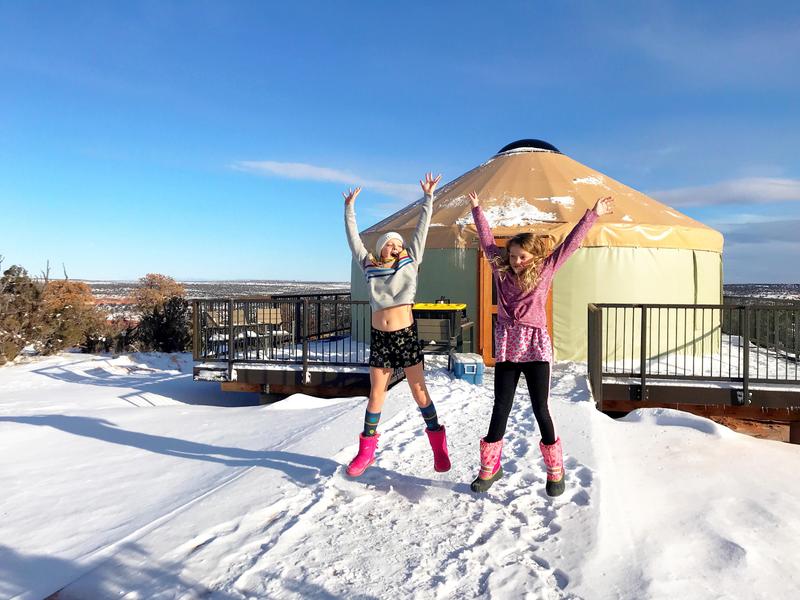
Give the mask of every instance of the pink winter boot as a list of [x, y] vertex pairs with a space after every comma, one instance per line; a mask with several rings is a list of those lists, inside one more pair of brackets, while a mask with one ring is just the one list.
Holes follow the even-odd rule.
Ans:
[[494, 482], [503, 477], [503, 471], [501, 465], [501, 457], [503, 442], [502, 438], [498, 442], [489, 443], [482, 439], [480, 441], [480, 456], [481, 468], [478, 476], [472, 483], [470, 487], [473, 492], [486, 492], [492, 486]]
[[446, 433], [444, 425], [440, 425], [440, 429], [433, 431], [427, 429], [425, 430], [434, 455], [434, 470], [437, 472], [446, 472], [450, 470], [451, 466], [447, 445]]
[[360, 476], [374, 461], [377, 444], [380, 434], [377, 433], [373, 436], [365, 437], [362, 432], [359, 437], [359, 450], [357, 454], [351, 461], [346, 470], [347, 474], [352, 477]]
[[560, 437], [552, 444], [547, 446], [540, 441], [540, 448], [547, 470], [547, 475], [546, 492], [548, 496], [559, 496], [564, 492], [565, 488], [562, 449]]

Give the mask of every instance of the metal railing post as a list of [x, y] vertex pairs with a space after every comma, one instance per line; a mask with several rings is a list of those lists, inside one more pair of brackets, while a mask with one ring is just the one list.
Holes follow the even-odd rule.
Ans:
[[643, 401], [647, 399], [646, 367], [647, 365], [646, 355], [647, 331], [647, 310], [645, 305], [641, 305], [641, 322], [640, 345], [640, 400]]
[[302, 317], [303, 348], [303, 357], [302, 380], [302, 384], [308, 384], [310, 378], [308, 368], [308, 331], [309, 325], [308, 321], [309, 313], [309, 306], [308, 299], [304, 298], [302, 302], [302, 309], [303, 313]]
[[750, 312], [748, 306], [744, 306], [739, 309], [743, 311], [743, 316], [742, 320], [743, 324], [742, 349], [743, 355], [742, 361], [743, 377], [743, 385], [742, 396], [740, 400], [740, 405], [745, 405], [749, 404], [750, 350]]
[[603, 326], [602, 309], [597, 307], [593, 304], [589, 304], [587, 314], [588, 323], [587, 324], [588, 333], [587, 348], [587, 367], [590, 385], [597, 409], [602, 411], [603, 405], [603, 385], [602, 366], [603, 358], [602, 354], [603, 350]]
[[297, 300], [296, 298], [295, 303], [295, 314], [296, 326], [299, 331], [301, 338], [303, 335], [303, 326], [302, 321], [303, 317], [302, 312], [302, 300]]
[[193, 360], [199, 360], [200, 350], [200, 319], [199, 300], [192, 300], [192, 307], [193, 312], [192, 319], [192, 334]]
[[232, 374], [233, 362], [235, 354], [234, 322], [233, 315], [233, 299], [231, 298], [228, 302], [228, 319], [229, 323], [228, 344], [228, 349], [227, 353], [228, 357], [228, 380], [232, 381]]

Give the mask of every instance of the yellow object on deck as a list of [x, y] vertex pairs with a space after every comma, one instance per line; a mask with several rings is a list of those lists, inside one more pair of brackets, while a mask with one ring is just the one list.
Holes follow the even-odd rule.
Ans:
[[443, 311], [462, 310], [466, 309], [467, 304], [463, 303], [415, 303], [413, 306], [413, 310], [439, 310]]

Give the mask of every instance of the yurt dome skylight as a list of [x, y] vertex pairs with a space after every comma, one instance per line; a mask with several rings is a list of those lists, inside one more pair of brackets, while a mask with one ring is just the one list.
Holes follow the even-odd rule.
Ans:
[[499, 150], [498, 154], [502, 154], [507, 152], [542, 151], [561, 153], [555, 146], [545, 141], [536, 139], [521, 139], [506, 145]]

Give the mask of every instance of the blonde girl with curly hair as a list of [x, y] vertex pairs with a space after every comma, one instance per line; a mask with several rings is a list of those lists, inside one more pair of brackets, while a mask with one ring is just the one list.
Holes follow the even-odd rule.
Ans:
[[505, 255], [496, 244], [488, 222], [480, 206], [477, 194], [470, 193], [473, 217], [482, 249], [490, 263], [497, 292], [497, 322], [495, 330], [495, 354], [494, 405], [487, 435], [480, 440], [480, 472], [471, 485], [473, 492], [485, 492], [502, 476], [501, 457], [504, 435], [519, 378], [524, 373], [532, 404], [533, 412], [541, 434], [540, 448], [547, 468], [546, 493], [551, 496], [561, 495], [565, 488], [561, 439], [557, 437], [548, 406], [552, 356], [552, 345], [548, 331], [545, 305], [555, 273], [578, 248], [598, 217], [613, 212], [613, 200], [609, 197], [599, 199], [593, 209], [587, 211], [561, 244], [554, 248], [554, 238], [525, 232], [514, 236], [507, 243]]

